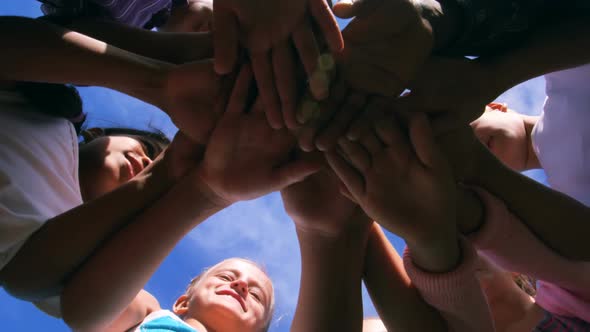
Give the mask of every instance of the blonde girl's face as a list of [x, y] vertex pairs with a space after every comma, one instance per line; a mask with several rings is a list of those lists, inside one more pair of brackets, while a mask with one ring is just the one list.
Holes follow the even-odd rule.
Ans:
[[262, 331], [269, 321], [272, 313], [273, 293], [272, 282], [266, 274], [255, 265], [247, 261], [239, 259], [229, 259], [213, 267], [194, 285], [190, 291], [187, 310], [187, 315], [216, 330], [223, 331]]

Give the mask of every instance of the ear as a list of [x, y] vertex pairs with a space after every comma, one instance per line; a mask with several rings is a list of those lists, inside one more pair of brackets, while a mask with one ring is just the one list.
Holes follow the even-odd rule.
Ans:
[[180, 296], [175, 302], [173, 306], [173, 311], [176, 315], [180, 316], [184, 315], [188, 312], [189, 304], [190, 297], [188, 295], [184, 294], [185, 295]]

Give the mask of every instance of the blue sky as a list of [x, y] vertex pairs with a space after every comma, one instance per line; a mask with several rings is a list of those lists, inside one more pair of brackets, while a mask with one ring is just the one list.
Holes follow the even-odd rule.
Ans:
[[[225, 258], [237, 256], [246, 257], [259, 262], [266, 267], [275, 284], [277, 303], [275, 318], [270, 331], [288, 331], [292, 319], [297, 298], [299, 283], [300, 257], [293, 225], [283, 210], [280, 197], [275, 193], [256, 200], [236, 204], [209, 219], [182, 240], [147, 285], [146, 289], [157, 297], [164, 308], [170, 308], [174, 300], [181, 294], [189, 280], [203, 269], [216, 263]], [[80, 88], [91, 126], [129, 126], [139, 128], [157, 128], [171, 137], [176, 129], [165, 114], [153, 107], [119, 93], [104, 88]], [[44, 315], [28, 303], [16, 300], [0, 289], [0, 320], [5, 331], [30, 331], [41, 330], [47, 332], [68, 330], [66, 326], [58, 320]], [[512, 109], [528, 114], [539, 114], [544, 100], [544, 80], [539, 78], [516, 87], [497, 99], [508, 103]], [[38, 1], [32, 0], [5, 0], [0, 3], [0, 15], [16, 15], [36, 17], [40, 14]], [[375, 316], [376, 312], [365, 293], [365, 316]], [[403, 241], [390, 234], [390, 239], [398, 251], [403, 250]], [[544, 174], [539, 170], [529, 174], [539, 180], [544, 181]]]

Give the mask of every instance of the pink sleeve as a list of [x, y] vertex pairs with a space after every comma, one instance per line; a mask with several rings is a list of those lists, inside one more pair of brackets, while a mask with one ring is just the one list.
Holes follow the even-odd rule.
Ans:
[[461, 264], [454, 270], [446, 273], [429, 273], [422, 270], [413, 264], [410, 251], [406, 248], [403, 259], [405, 268], [410, 278], [426, 302], [438, 310], [446, 321], [450, 332], [471, 332], [476, 331], [483, 332], [494, 331], [494, 326], [488, 305], [475, 273], [478, 262], [478, 256], [471, 244], [466, 241], [462, 241], [462, 248], [463, 256]]
[[536, 298], [538, 304], [547, 310], [560, 315], [573, 316], [590, 321], [590, 262], [575, 261], [564, 258], [556, 253], [540, 241], [521, 221], [508, 210], [504, 203], [482, 189], [476, 189], [486, 209], [485, 223], [479, 231], [469, 237], [481, 255], [507, 271], [518, 272], [540, 280], [538, 294]]

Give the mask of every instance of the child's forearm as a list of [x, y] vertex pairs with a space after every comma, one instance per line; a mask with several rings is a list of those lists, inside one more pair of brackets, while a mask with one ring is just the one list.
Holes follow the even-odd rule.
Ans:
[[500, 55], [487, 58], [483, 56], [477, 60], [484, 66], [493, 78], [492, 82], [499, 82], [506, 89], [533, 78], [547, 73], [574, 67], [590, 62], [590, 16], [584, 16], [566, 19], [554, 24], [549, 24], [538, 29], [526, 40], [517, 47]]
[[86, 331], [101, 331], [115, 320], [145, 285], [161, 263], [184, 236], [203, 221], [223, 208], [210, 200], [202, 191], [194, 189], [199, 180], [198, 175], [192, 173], [182, 179], [163, 196], [135, 217], [132, 222], [121, 229], [100, 247], [66, 283], [62, 296], [62, 305], [64, 321], [75, 330]]
[[11, 81], [32, 81], [54, 83], [66, 83], [101, 86], [115, 89], [152, 103], [151, 95], [163, 85], [165, 68], [171, 65], [125, 51], [84, 35], [61, 28], [43, 21], [19, 17], [0, 17], [0, 40], [4, 46], [0, 59], [0, 80]]
[[412, 284], [403, 266], [403, 262], [379, 226], [375, 223], [372, 227], [366, 249], [363, 280], [380, 317], [388, 331], [447, 331], [446, 323], [437, 311], [426, 303]]
[[176, 180], [170, 177], [168, 167], [160, 158], [130, 181], [111, 192], [53, 218], [46, 223], [29, 238], [11, 261], [0, 271], [0, 278], [4, 287], [7, 291], [20, 298], [34, 300], [52, 295], [57, 295], [65, 279], [87, 259], [101, 243], [113, 233], [125, 225], [137, 214], [168, 190]]
[[487, 190], [505, 202], [508, 208], [543, 242], [558, 253], [570, 259], [585, 260], [590, 260], [590, 252], [586, 243], [586, 238], [590, 231], [590, 209], [579, 202], [565, 195], [509, 169], [499, 161], [481, 144], [477, 144], [472, 156], [475, 162], [474, 171], [466, 175], [465, 182], [479, 186]]
[[[360, 331], [362, 324], [361, 278], [364, 255], [367, 238], [367, 230], [363, 229], [348, 231], [336, 238], [313, 233], [297, 230], [301, 254], [301, 281], [297, 307], [290, 331]], [[367, 221], [363, 220], [357, 224], [363, 224]], [[364, 215], [357, 218], [368, 218]]]
[[177, 64], [209, 58], [213, 57], [212, 41], [212, 37], [211, 33], [177, 33], [157, 32], [131, 27], [120, 23], [94, 19], [80, 19], [68, 24], [67, 28], [81, 33], [105, 42], [114, 46], [142, 56], [167, 62]]

